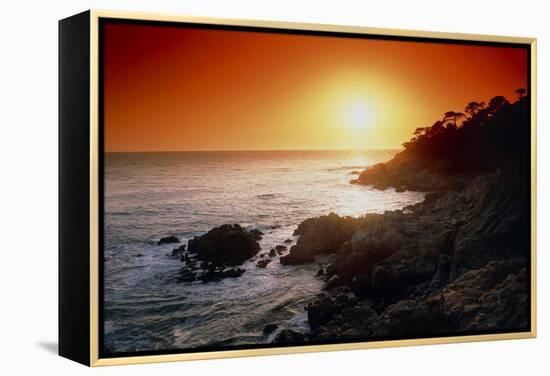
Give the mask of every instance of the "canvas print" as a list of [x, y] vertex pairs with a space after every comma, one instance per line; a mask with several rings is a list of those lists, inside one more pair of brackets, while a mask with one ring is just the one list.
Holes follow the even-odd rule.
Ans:
[[165, 353], [419, 338], [528, 331], [530, 327], [530, 129], [529, 46], [522, 45], [268, 29], [106, 19], [100, 25], [101, 232], [100, 344], [102, 356]]

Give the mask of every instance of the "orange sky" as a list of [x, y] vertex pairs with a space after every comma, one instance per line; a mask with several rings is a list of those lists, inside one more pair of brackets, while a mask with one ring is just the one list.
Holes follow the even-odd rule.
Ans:
[[105, 151], [245, 150], [368, 149], [399, 148], [402, 143], [410, 138], [415, 128], [430, 125], [448, 110], [460, 111], [469, 100], [485, 101], [498, 94], [515, 100], [514, 89], [527, 86], [527, 50], [519, 48], [475, 46], [277, 34], [242, 31], [204, 30], [164, 26], [106, 23], [104, 27], [104, 101]]

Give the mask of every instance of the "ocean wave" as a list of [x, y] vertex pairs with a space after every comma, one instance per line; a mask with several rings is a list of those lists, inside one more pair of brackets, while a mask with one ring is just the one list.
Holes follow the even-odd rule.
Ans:
[[357, 169], [365, 169], [369, 167], [368, 165], [348, 165], [350, 166], [345, 166], [333, 167], [325, 169], [325, 171], [333, 172], [338, 171], [350, 170]]
[[254, 197], [264, 200], [268, 200], [273, 199], [278, 197], [282, 197], [282, 195], [280, 194], [273, 193], [270, 193], [266, 194], [259, 194]]

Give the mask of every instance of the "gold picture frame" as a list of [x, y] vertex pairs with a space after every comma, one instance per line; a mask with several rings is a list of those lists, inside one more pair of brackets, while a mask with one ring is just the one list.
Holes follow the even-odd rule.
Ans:
[[[82, 87], [69, 80], [60, 86], [60, 126], [62, 135], [68, 132], [61, 123], [74, 119], [69, 116], [78, 116], [81, 121], [86, 114], [64, 115], [64, 106], [68, 106], [66, 97], [80, 91], [79, 98], [89, 110], [87, 124], [81, 125], [90, 131], [82, 140], [89, 141], [88, 159], [81, 164], [87, 165], [89, 187], [88, 201], [82, 205], [87, 208], [89, 246], [85, 249], [79, 249], [85, 256], [68, 255], [68, 251], [61, 250], [66, 242], [60, 242], [60, 295], [60, 355], [93, 367], [100, 366], [240, 357], [379, 348], [514, 339], [535, 338], [537, 333], [536, 300], [536, 113], [536, 38], [528, 38], [373, 28], [356, 26], [298, 23], [274, 21], [194, 17], [164, 14], [99, 10], [92, 10], [81, 14], [77, 26], [68, 19], [60, 21], [60, 74], [66, 68], [62, 59], [70, 54], [68, 48], [86, 48], [82, 43], [72, 43], [67, 34], [73, 30], [69, 27], [78, 27], [80, 32], [85, 34], [82, 40], [88, 39], [89, 72], [82, 72], [89, 81], [89, 92], [83, 93]], [[531, 218], [530, 301], [531, 329], [524, 332], [394, 340], [385, 340], [370, 342], [293, 346], [216, 351], [102, 358], [99, 354], [99, 315], [100, 251], [99, 204], [98, 200], [100, 163], [99, 122], [100, 101], [98, 88], [99, 78], [99, 20], [105, 18], [158, 22], [191, 23], [312, 31], [436, 39], [482, 42], [518, 43], [530, 46], [531, 141]], [[73, 269], [74, 274], [88, 268], [87, 290], [88, 302], [77, 307], [87, 309], [89, 317], [70, 318], [77, 321], [72, 327], [65, 324], [74, 307], [69, 301], [77, 289], [84, 288], [77, 281], [83, 282], [68, 269], [75, 263], [84, 266]], [[60, 201], [67, 200], [77, 194], [60, 190]], [[60, 229], [60, 238], [68, 231], [84, 231], [66, 227], [78, 224], [68, 224]], [[67, 151], [60, 156], [60, 165], [71, 154]], [[70, 222], [69, 213], [65, 213], [63, 217]], [[87, 328], [88, 336], [82, 336], [82, 331]], [[61, 185], [69, 183], [61, 177]], [[65, 179], [71, 179], [68, 171]], [[82, 257], [76, 261], [70, 257]]]

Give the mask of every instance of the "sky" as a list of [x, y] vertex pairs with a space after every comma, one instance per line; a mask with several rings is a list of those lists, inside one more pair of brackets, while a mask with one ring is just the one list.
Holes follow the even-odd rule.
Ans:
[[431, 125], [447, 111], [461, 111], [469, 101], [487, 101], [497, 94], [516, 100], [515, 90], [527, 86], [527, 50], [519, 48], [346, 38], [330, 36], [295, 35], [245, 31], [196, 29], [183, 27], [121, 23], [105, 23], [103, 32], [104, 143], [107, 151], [291, 150], [374, 149], [399, 149], [416, 128]]

